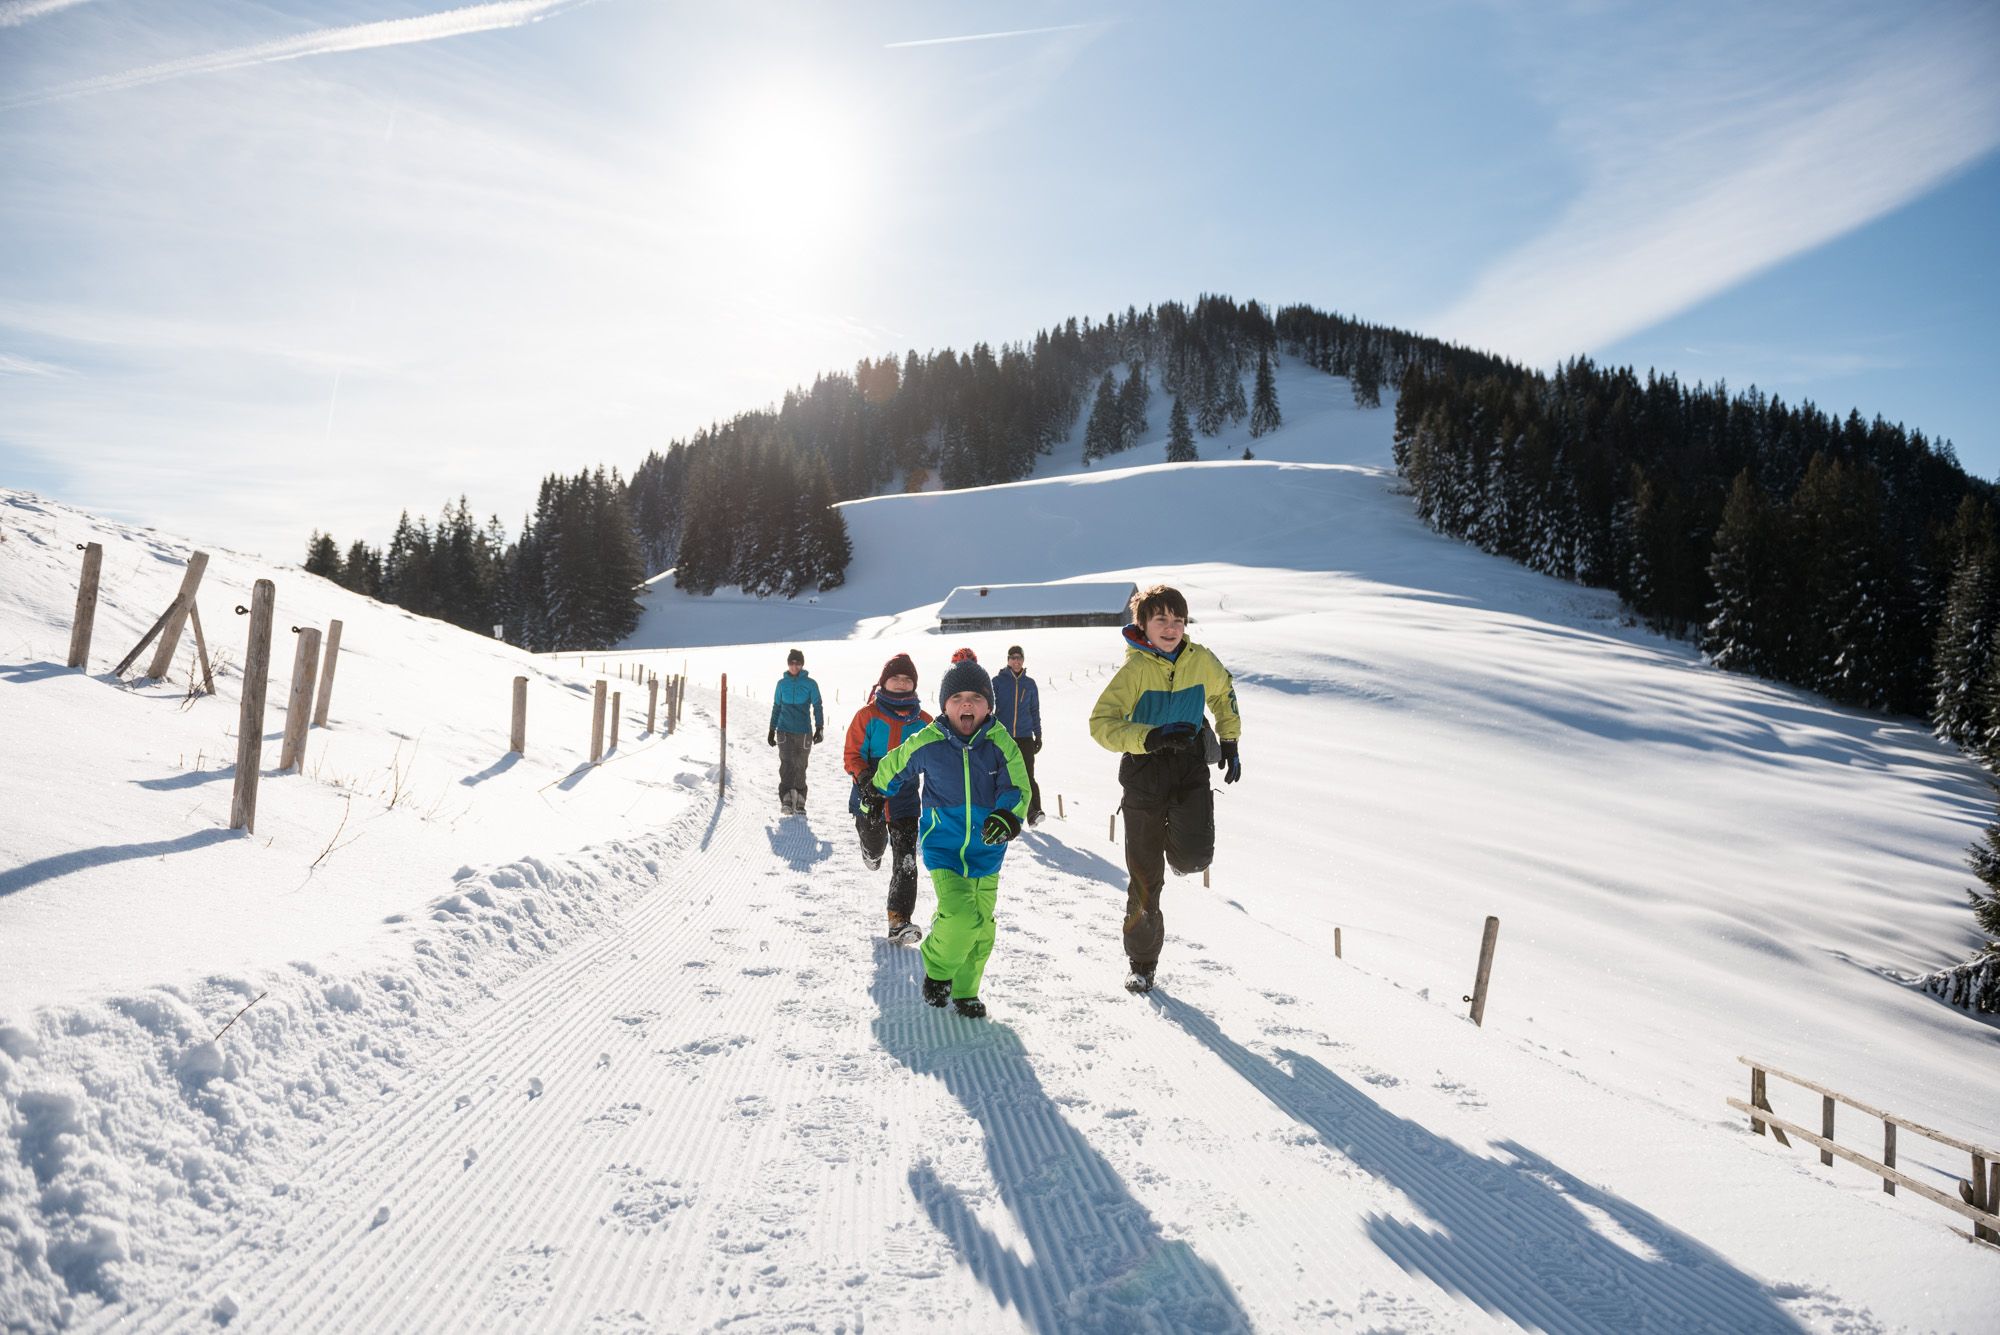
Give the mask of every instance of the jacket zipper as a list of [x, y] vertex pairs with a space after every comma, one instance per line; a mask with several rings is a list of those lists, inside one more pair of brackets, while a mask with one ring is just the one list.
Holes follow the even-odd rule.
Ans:
[[971, 828], [970, 824], [972, 809], [970, 798], [970, 771], [969, 760], [970, 748], [969, 743], [962, 751], [965, 823], [966, 833], [961, 849], [961, 861], [962, 871], [966, 878], [970, 880], [968, 853], [971, 835]]

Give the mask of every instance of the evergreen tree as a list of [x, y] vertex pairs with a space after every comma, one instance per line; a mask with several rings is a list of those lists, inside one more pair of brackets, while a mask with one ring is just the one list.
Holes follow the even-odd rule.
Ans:
[[1988, 700], [1984, 689], [1989, 677], [1995, 628], [1994, 551], [1990, 543], [1969, 549], [1962, 555], [1950, 586], [1933, 653], [1933, 705], [1931, 715], [1935, 735], [1969, 749], [1981, 743], [1989, 731]]
[[1715, 590], [1701, 648], [1723, 669], [1772, 676], [1775, 661], [1771, 652], [1779, 629], [1772, 623], [1782, 602], [1782, 591], [1777, 588], [1777, 554], [1772, 516], [1763, 493], [1746, 469], [1736, 477], [1715, 541], [1708, 571]]
[[1107, 370], [1100, 379], [1084, 436], [1083, 460], [1085, 464], [1114, 452], [1118, 447], [1122, 419], [1120, 402], [1113, 374]]
[[[1212, 357], [1204, 351], [1198, 357], [1196, 365], [1197, 395], [1194, 425], [1203, 437], [1212, 437], [1218, 434], [1225, 422], [1227, 399], [1222, 384], [1225, 373], [1217, 367]], [[1233, 380], [1233, 371], [1228, 376]]]
[[[1241, 424], [1250, 411], [1243, 390], [1241, 373], [1233, 365], [1221, 368], [1222, 412], [1230, 424]], [[1272, 401], [1275, 406], [1275, 388]]]
[[[1256, 438], [1278, 428], [1282, 423], [1273, 374], [1268, 356], [1260, 350], [1258, 358], [1253, 406], [1250, 415], [1251, 437]], [[1240, 381], [1237, 389], [1240, 396]]]
[[365, 541], [357, 540], [349, 549], [341, 567], [340, 581], [344, 587], [368, 597], [379, 599], [382, 595], [382, 556], [379, 551], [368, 546]]
[[1968, 864], [1985, 889], [1970, 889], [1968, 894], [1979, 928], [1989, 936], [1987, 951], [2000, 951], [2000, 820], [1985, 827], [1980, 841], [1969, 849]]
[[1118, 396], [1118, 419], [1117, 448], [1121, 450], [1133, 447], [1150, 428], [1146, 412], [1150, 397], [1150, 384], [1143, 362], [1132, 366]]
[[314, 530], [308, 545], [308, 551], [304, 566], [305, 572], [336, 581], [341, 581], [343, 572], [340, 554], [332, 535]]
[[1198, 459], [1195, 439], [1185, 406], [1180, 397], [1175, 397], [1170, 415], [1169, 437], [1166, 448], [1166, 461], [1171, 463], [1192, 462]]

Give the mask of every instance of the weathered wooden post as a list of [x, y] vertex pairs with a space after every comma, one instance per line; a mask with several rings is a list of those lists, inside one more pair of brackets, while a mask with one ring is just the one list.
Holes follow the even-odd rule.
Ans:
[[324, 651], [324, 660], [320, 670], [317, 698], [312, 720], [313, 726], [323, 727], [327, 726], [329, 711], [343, 628], [343, 621], [336, 619], [330, 621], [326, 635]]
[[[1764, 1070], [1753, 1066], [1751, 1070], [1750, 1093], [1749, 1103], [1753, 1110], [1760, 1109], [1768, 1106], [1766, 1096], [1766, 1076]], [[1767, 1134], [1766, 1124], [1757, 1117], [1754, 1111], [1751, 1114], [1751, 1128], [1757, 1135]]]
[[720, 697], [721, 695], [720, 718], [721, 746], [718, 773], [718, 785], [719, 791], [726, 789], [728, 705], [727, 676], [726, 672], [721, 675]]
[[649, 684], [649, 693], [647, 734], [652, 736], [657, 730], [657, 717], [660, 686], [658, 678], [654, 675]]
[[[1832, 1141], [1835, 1135], [1835, 1099], [1828, 1094], [1822, 1097], [1822, 1135], [1825, 1140]], [[1823, 1166], [1831, 1166], [1834, 1161], [1831, 1151], [1822, 1147], [1820, 1156]]]
[[167, 616], [155, 654], [146, 674], [149, 678], [160, 680], [170, 674], [172, 662], [189, 610], [192, 606], [209, 558], [208, 553], [196, 551], [191, 555], [179, 593]]
[[299, 638], [294, 662], [280, 765], [280, 772], [302, 772], [304, 755], [319, 658], [320, 632], [317, 628], [293, 627]]
[[1485, 924], [1474, 992], [1468, 999], [1471, 1003], [1471, 1017], [1476, 1026], [1482, 1027], [1490, 976], [1500, 922], [1496, 916], [1488, 916]]
[[237, 757], [230, 828], [254, 832], [258, 780], [260, 770], [265, 697], [267, 691], [275, 597], [275, 585], [268, 579], [255, 581], [251, 608], [238, 608], [239, 613], [248, 612], [251, 621], [244, 663]]
[[510, 750], [517, 754], [525, 754], [528, 677], [518, 676], [514, 678], [512, 696], [512, 716], [510, 734]]
[[1063, 794], [1058, 793], [1058, 814], [1059, 820], [1066, 820], [1066, 815], [1064, 809], [1064, 805]]
[[606, 720], [607, 684], [605, 680], [600, 679], [594, 683], [593, 696], [592, 734], [590, 752], [590, 761], [594, 764], [601, 760], [604, 749], [604, 728]]
[[1211, 888], [1211, 869], [1206, 866], [1203, 870], [1203, 882], [1204, 888]]
[[1108, 839], [1112, 842], [1116, 843], [1116, 833], [1117, 809], [1114, 808], [1110, 815], [1108, 831]]
[[193, 633], [205, 691], [211, 696], [215, 693], [212, 669], [206, 646], [205, 635], [198, 604], [190, 605], [188, 623]]
[[1342, 957], [1342, 929], [1336, 925], [1334, 932], [1334, 951], [1337, 959]]
[[620, 723], [622, 704], [622, 692], [613, 692], [611, 699], [610, 726], [608, 737], [608, 750], [614, 750], [618, 747], [620, 739]]
[[94, 627], [94, 619], [98, 601], [103, 552], [102, 543], [77, 544], [85, 553], [80, 585], [77, 599], [67, 666], [74, 669], [86, 668]]
[[[1896, 1166], [1896, 1146], [1897, 1128], [1895, 1123], [1884, 1119], [1884, 1141], [1883, 1164], [1891, 1169]], [[1895, 1182], [1886, 1176], [1883, 1180], [1883, 1190], [1885, 1194], [1895, 1195]]]

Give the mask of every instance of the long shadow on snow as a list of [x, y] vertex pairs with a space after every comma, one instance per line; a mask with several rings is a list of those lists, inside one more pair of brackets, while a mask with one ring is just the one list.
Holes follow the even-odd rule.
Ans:
[[0, 898], [12, 894], [44, 881], [81, 871], [124, 861], [158, 857], [199, 848], [240, 837], [235, 830], [207, 829], [173, 839], [118, 845], [108, 845], [53, 855], [0, 873]]
[[[1801, 1328], [1756, 1279], [1736, 1269], [1722, 1256], [1628, 1201], [1587, 1185], [1542, 1157], [1510, 1141], [1499, 1146], [1512, 1160], [1483, 1157], [1388, 1111], [1310, 1056], [1279, 1048], [1289, 1071], [1232, 1041], [1207, 1014], [1158, 989], [1151, 1001], [1285, 1113], [1368, 1172], [1401, 1192], [1439, 1227], [1435, 1230], [1376, 1215], [1367, 1220], [1368, 1236], [1401, 1267], [1526, 1328], [1582, 1335], [1611, 1330], [1661, 1332], [1801, 1332]], [[1597, 1211], [1652, 1254], [1640, 1255], [1604, 1234], [1583, 1211]]]
[[960, 1189], [942, 1181], [926, 1160], [911, 1167], [908, 1183], [925, 1212], [982, 1284], [1037, 1332], [1248, 1331], [1251, 1324], [1225, 1279], [1184, 1242], [1171, 1241], [1106, 1161], [1066, 1119], [1042, 1086], [1015, 1030], [993, 1020], [973, 1021], [923, 1005], [917, 989], [917, 953], [877, 940], [872, 995], [879, 1011], [872, 1028], [883, 1049], [915, 1074], [936, 1077], [980, 1125], [993, 1184], [1032, 1248], [1034, 1261], [1022, 1263], [980, 1223]]
[[789, 816], [766, 826], [767, 840], [774, 855], [783, 858], [794, 871], [808, 872], [832, 856], [833, 848], [829, 841], [818, 838], [804, 816]]

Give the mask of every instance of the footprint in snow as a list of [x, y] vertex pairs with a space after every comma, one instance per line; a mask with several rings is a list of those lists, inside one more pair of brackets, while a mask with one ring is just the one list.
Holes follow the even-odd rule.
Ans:
[[527, 1097], [532, 1100], [541, 1096], [543, 1092], [543, 1081], [538, 1077], [531, 1077], [528, 1082], [527, 1091]]

